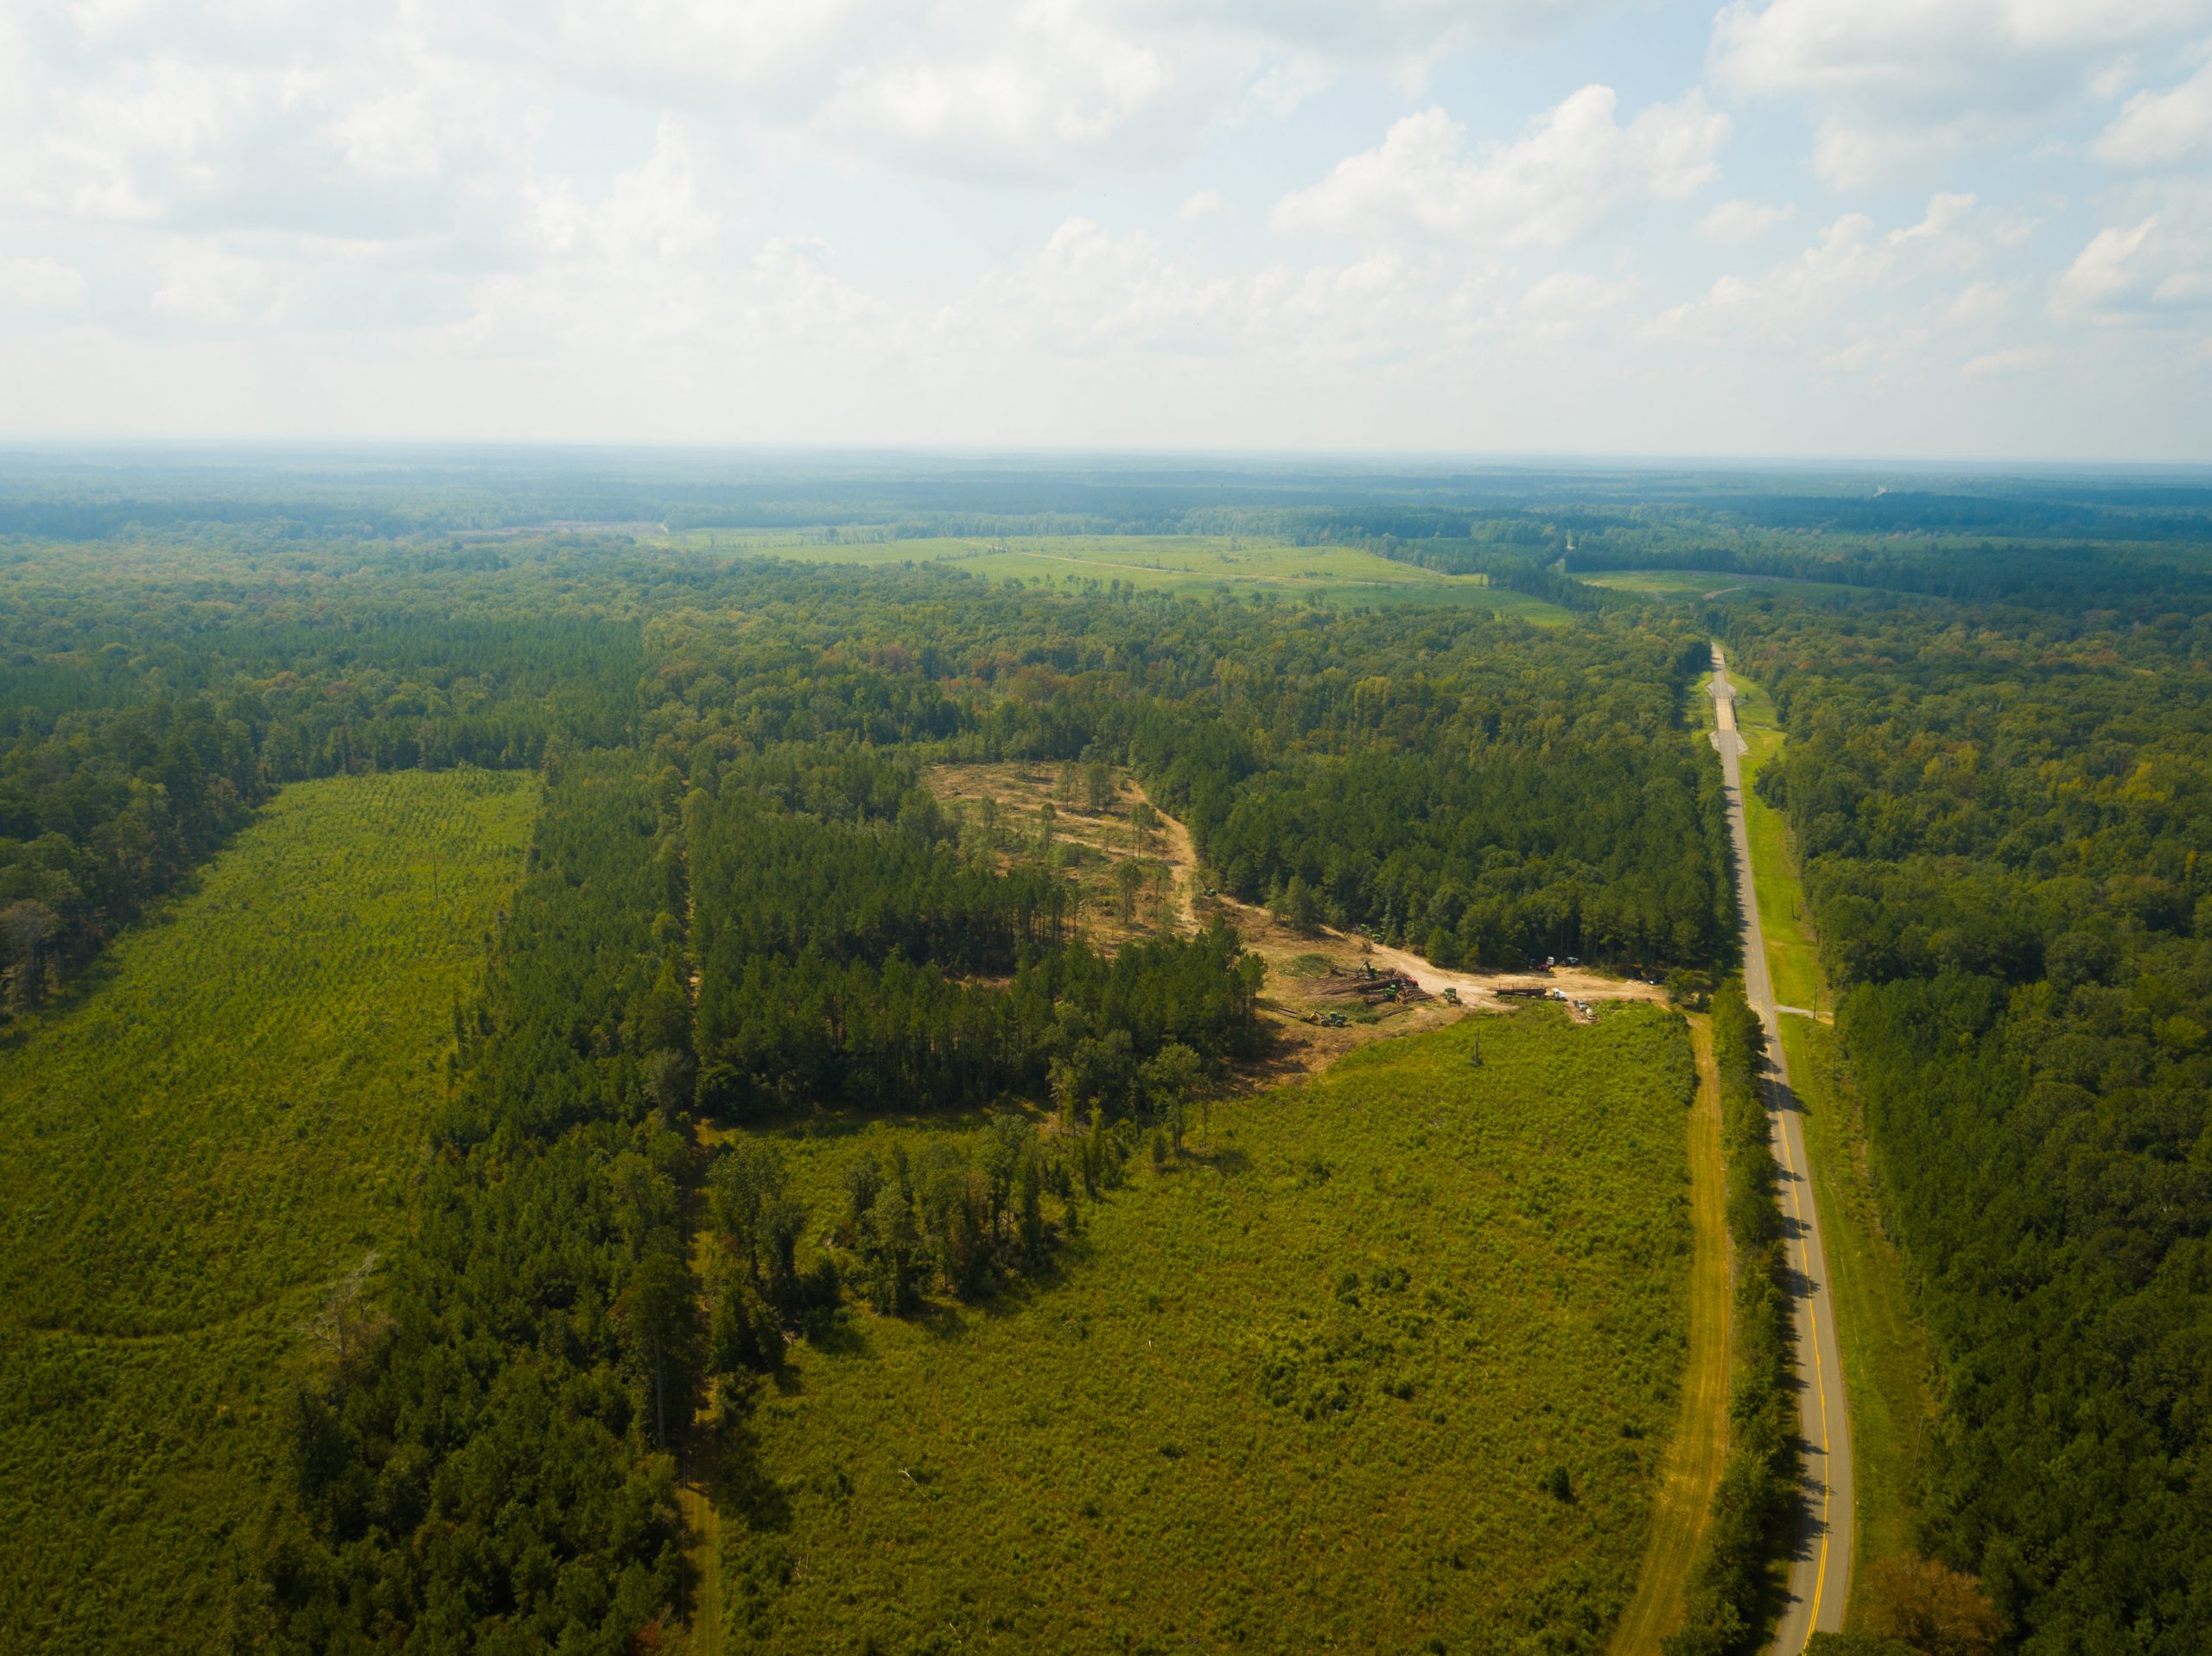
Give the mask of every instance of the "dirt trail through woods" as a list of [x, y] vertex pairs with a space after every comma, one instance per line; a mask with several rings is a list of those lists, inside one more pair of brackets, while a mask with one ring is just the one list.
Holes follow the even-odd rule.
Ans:
[[[1579, 999], [1663, 999], [1662, 987], [1565, 966], [1544, 974], [1478, 973], [1436, 967], [1417, 954], [1323, 926], [1310, 938], [1300, 940], [1298, 947], [1307, 951], [1344, 949], [1382, 968], [1401, 971], [1429, 993], [1440, 996], [1448, 988], [1457, 991], [1465, 1005], [1499, 1006], [1499, 987], [1540, 985]], [[1184, 924], [1197, 929], [1200, 883], [1194, 843], [1185, 826], [1178, 818], [1159, 811], [1166, 842], [1166, 860], [1175, 878]], [[1249, 937], [1264, 942], [1279, 928], [1268, 910], [1224, 894], [1215, 899], [1236, 919]], [[1128, 785], [1135, 796], [1157, 808], [1133, 777]]]
[[1651, 1530], [1635, 1593], [1608, 1647], [1614, 1656], [1650, 1656], [1683, 1621], [1689, 1577], [1710, 1520], [1713, 1495], [1721, 1475], [1726, 1454], [1731, 1305], [1731, 1267], [1726, 1222], [1718, 1079], [1708, 1018], [1695, 1015], [1689, 1019], [1697, 1071], [1697, 1096], [1688, 1120], [1693, 1249], [1688, 1358], [1678, 1420], [1654, 1502]]
[[[1183, 923], [1194, 930], [1198, 929], [1197, 902], [1198, 889], [1198, 861], [1193, 841], [1187, 828], [1179, 820], [1160, 810], [1155, 803], [1166, 845], [1166, 860], [1175, 885]], [[1139, 783], [1131, 777], [1128, 785], [1140, 799], [1153, 804]]]

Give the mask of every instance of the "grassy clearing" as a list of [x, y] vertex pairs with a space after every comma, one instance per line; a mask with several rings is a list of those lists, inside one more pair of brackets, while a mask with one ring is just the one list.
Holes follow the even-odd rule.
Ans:
[[219, 1643], [242, 1547], [279, 1472], [287, 1361], [337, 1334], [333, 1306], [398, 1226], [456, 999], [472, 982], [497, 903], [517, 873], [536, 794], [531, 777], [457, 770], [305, 782], [285, 790], [205, 872], [198, 890], [114, 949], [101, 984], [30, 1030], [0, 1063], [0, 1619], [28, 1648], [103, 1651]]
[[[1932, 1350], [1916, 1311], [1904, 1259], [1885, 1230], [1869, 1168], [1866, 1139], [1856, 1094], [1833, 1026], [1785, 1015], [1781, 1027], [1820, 1209], [1850, 1406], [1858, 1506], [1853, 1615], [1863, 1608], [1874, 1562], [1913, 1551], [1929, 1438], [1935, 1414]], [[1779, 752], [1783, 739], [1765, 692], [1731, 675], [1738, 689], [1738, 711], [1751, 750], [1745, 760], [1746, 818], [1770, 961], [1779, 1000], [1827, 1013], [1833, 998], [1820, 981], [1818, 949], [1784, 821], [1750, 788], [1757, 769]]]
[[1844, 584], [1724, 572], [1655, 569], [1630, 571], [1611, 570], [1574, 574], [1575, 579], [1591, 586], [1670, 601], [1742, 600], [1776, 596], [1808, 598], [1865, 596], [1870, 589]]
[[1689, 1577], [1711, 1520], [1713, 1498], [1727, 1456], [1732, 1280], [1726, 1216], [1719, 1091], [1708, 1017], [1695, 1014], [1688, 1019], [1697, 1071], [1697, 1094], [1687, 1120], [1690, 1212], [1694, 1240], [1688, 1317], [1688, 1353], [1678, 1418], [1656, 1495], [1649, 1537], [1634, 1595], [1614, 1632], [1609, 1648], [1618, 1656], [1645, 1656], [1682, 1624]]
[[1171, 591], [1190, 594], [1267, 593], [1348, 605], [1470, 605], [1543, 625], [1565, 625], [1569, 612], [1544, 600], [1487, 584], [1484, 576], [1453, 576], [1351, 547], [1307, 547], [1239, 536], [1058, 536], [919, 539], [882, 542], [781, 541], [731, 531], [695, 530], [673, 538], [689, 546], [808, 562], [877, 566], [949, 562], [982, 580], [1009, 580], [1059, 589], [1087, 589], [1116, 581], [1146, 591]]
[[[1155, 1170], [1141, 1154], [1042, 1284], [976, 1306], [941, 1303], [907, 1320], [848, 1309], [834, 1337], [798, 1349], [781, 1384], [764, 1386], [720, 1488], [728, 1646], [764, 1650], [1519, 1649], [1539, 1626], [1551, 1651], [1598, 1650], [1629, 1595], [1680, 1402], [1691, 1252], [1684, 1119], [1694, 1078], [1682, 1021], [1642, 1006], [1609, 1009], [1590, 1027], [1537, 1008], [1365, 1049], [1313, 1081], [1215, 1109], [1191, 1157]], [[841, 1174], [855, 1158], [981, 1131], [980, 1125], [823, 1119], [781, 1135], [820, 1234], [842, 1205]]]

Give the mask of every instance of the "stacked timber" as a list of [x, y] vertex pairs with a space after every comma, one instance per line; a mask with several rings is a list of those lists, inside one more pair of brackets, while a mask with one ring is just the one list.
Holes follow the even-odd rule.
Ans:
[[1343, 1000], [1357, 999], [1370, 1006], [1385, 1002], [1422, 1002], [1433, 998], [1409, 975], [1395, 970], [1381, 971], [1365, 968], [1359, 972], [1334, 974], [1319, 983], [1313, 992], [1316, 999]]

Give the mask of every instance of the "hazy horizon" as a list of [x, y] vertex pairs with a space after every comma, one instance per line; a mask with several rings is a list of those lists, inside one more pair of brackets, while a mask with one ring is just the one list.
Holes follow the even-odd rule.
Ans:
[[2212, 461], [2212, 0], [2040, 8], [2010, 0], [1741, 0], [1717, 10], [1682, 0], [1397, 0], [1351, 10], [1109, 0], [1007, 4], [567, 7], [197, 5], [0, 6], [0, 372], [12, 387], [0, 441], [153, 440], [720, 445], [1722, 460]]

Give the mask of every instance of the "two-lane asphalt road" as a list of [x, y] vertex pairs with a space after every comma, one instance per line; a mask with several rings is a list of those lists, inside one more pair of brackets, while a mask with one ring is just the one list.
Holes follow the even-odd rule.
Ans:
[[1747, 997], [1765, 1028], [1769, 1056], [1765, 1082], [1771, 1132], [1782, 1170], [1781, 1196], [1789, 1258], [1798, 1278], [1792, 1306], [1801, 1391], [1801, 1434], [1804, 1445], [1804, 1514], [1789, 1582], [1789, 1596], [1770, 1649], [1777, 1656], [1799, 1656], [1813, 1632], [1840, 1630], [1848, 1592], [1853, 1540], [1854, 1496], [1848, 1414], [1823, 1246], [1795, 1094], [1791, 1092], [1758, 911], [1742, 792], [1740, 757], [1743, 751], [1722, 647], [1714, 642], [1711, 690], [1718, 714], [1715, 741], [1722, 759], [1743, 921], [1744, 970]]

